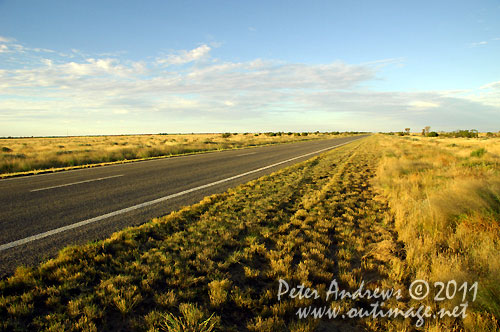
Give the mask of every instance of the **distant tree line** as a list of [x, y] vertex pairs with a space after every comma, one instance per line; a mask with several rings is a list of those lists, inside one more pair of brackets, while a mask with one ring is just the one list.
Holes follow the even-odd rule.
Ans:
[[456, 137], [473, 138], [477, 138], [479, 135], [478, 130], [472, 129], [470, 130], [458, 130], [448, 133], [442, 133], [442, 136], [447, 137]]
[[[341, 131], [323, 132], [318, 131], [312, 132], [283, 132], [279, 131], [281, 132], [272, 132], [258, 133], [254, 133], [254, 137], [255, 136], [265, 135], [270, 137], [281, 136], [287, 136], [285, 135], [292, 136], [307, 136], [313, 134], [317, 135], [321, 134], [326, 135], [336, 135], [347, 134], [352, 135], [361, 134], [365, 134], [368, 132], [353, 131], [339, 132]], [[221, 134], [222, 138], [228, 138], [233, 135], [238, 135], [238, 133], [230, 134], [232, 133], [226, 132], [228, 133], [223, 133]], [[242, 134], [244, 135], [248, 135], [249, 133], [247, 132]]]
[[[422, 136], [429, 137], [437, 137], [441, 136], [441, 137], [464, 138], [478, 138], [479, 134], [478, 130], [474, 129], [462, 129], [449, 132], [442, 132], [430, 131], [430, 127], [428, 126], [422, 129]], [[410, 128], [405, 128], [405, 131], [393, 132], [380, 132], [380, 133], [388, 135], [406, 136], [410, 136]], [[487, 132], [486, 135], [488, 137], [500, 137], [500, 132], [496, 133], [491, 132]]]

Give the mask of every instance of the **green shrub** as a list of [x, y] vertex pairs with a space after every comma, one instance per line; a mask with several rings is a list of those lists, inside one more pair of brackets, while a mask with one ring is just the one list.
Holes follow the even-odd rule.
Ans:
[[470, 156], [473, 157], [481, 157], [486, 153], [486, 149], [482, 148], [475, 150], [470, 153]]
[[467, 138], [477, 138], [478, 136], [478, 131], [473, 129], [471, 130], [458, 130], [450, 133], [445, 136], [453, 137], [457, 137], [456, 138], [460, 137]]

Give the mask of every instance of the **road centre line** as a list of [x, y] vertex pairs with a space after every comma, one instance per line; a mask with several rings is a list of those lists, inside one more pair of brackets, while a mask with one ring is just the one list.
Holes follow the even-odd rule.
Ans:
[[124, 176], [124, 174], [122, 174], [118, 175], [110, 176], [106, 177], [102, 177], [100, 178], [87, 180], [75, 182], [66, 184], [53, 186], [36, 189], [30, 190], [30, 192], [34, 192], [51, 189], [56, 188], [69, 186], [77, 184], [86, 183], [95, 181], [99, 181], [107, 179], [119, 177]]
[[21, 239], [0, 245], [0, 251], [2, 251], [22, 245], [41, 239], [63, 232], [80, 227], [105, 219], [145, 207], [169, 200], [170, 199], [213, 186], [255, 173], [292, 161], [331, 149], [347, 144], [351, 143], [355, 140], [346, 142], [322, 149], [299, 156], [266, 166], [243, 173], [230, 177], [183, 191], [169, 195], [153, 200], [142, 203], [126, 208], [114, 211], [103, 215], [88, 219], [69, 225], [58, 228]]

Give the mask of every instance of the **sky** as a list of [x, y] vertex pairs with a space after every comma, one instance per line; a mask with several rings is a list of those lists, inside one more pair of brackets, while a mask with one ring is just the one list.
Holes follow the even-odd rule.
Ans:
[[134, 1], [0, 0], [0, 136], [35, 136], [213, 132], [319, 131], [400, 131], [408, 127], [417, 132], [427, 125], [433, 130], [477, 129], [481, 131], [500, 131], [500, 1], [435, 1], [188, 1]]

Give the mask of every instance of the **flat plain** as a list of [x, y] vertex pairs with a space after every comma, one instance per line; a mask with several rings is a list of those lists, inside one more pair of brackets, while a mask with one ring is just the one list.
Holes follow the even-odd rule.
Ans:
[[[329, 331], [333, 330], [400, 331], [497, 331], [500, 314], [500, 172], [500, 142], [498, 138], [480, 139], [458, 139], [372, 135], [216, 195], [204, 198], [201, 202], [137, 227], [132, 227], [116, 233], [108, 239], [62, 250], [57, 257], [33, 268], [19, 268], [14, 275], [0, 282], [0, 327], [4, 330], [98, 331], [104, 330], [169, 331]], [[337, 309], [345, 315], [353, 308], [370, 309], [374, 300], [365, 298], [330, 299], [292, 296], [287, 292], [278, 299], [280, 279], [292, 287], [304, 286], [324, 295], [334, 279], [341, 289], [354, 292], [362, 285], [366, 290], [387, 289], [403, 289], [403, 299], [389, 298], [382, 305], [387, 309], [409, 310], [420, 305], [429, 306], [435, 313], [467, 302], [467, 315], [463, 317], [426, 318], [423, 326], [419, 328], [417, 318], [360, 318], [298, 317], [297, 310], [311, 307]], [[407, 295], [410, 283], [417, 279], [448, 284], [478, 283], [476, 295], [469, 291], [464, 298], [449, 291], [444, 301], [435, 301], [434, 293], [418, 302]]]
[[0, 138], [0, 178], [10, 176], [71, 169], [82, 167], [89, 167], [133, 160], [141, 160], [212, 151], [291, 142], [347, 136], [347, 133], [316, 133], [278, 133], [270, 132], [266, 133], [182, 134], [133, 135], [115, 136], [44, 137], [26, 138]]

